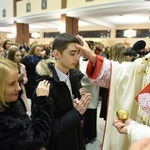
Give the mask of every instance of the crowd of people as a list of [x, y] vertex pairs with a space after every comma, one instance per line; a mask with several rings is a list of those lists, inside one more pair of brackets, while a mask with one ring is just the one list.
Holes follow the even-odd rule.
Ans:
[[[20, 45], [14, 44], [10, 39], [3, 42], [0, 38], [0, 66], [1, 70], [0, 75], [1, 77], [0, 84], [2, 91], [0, 95], [0, 114], [1, 118], [0, 139], [0, 149], [4, 150], [13, 149], [17, 150], [21, 149], [48, 150], [58, 150], [62, 149], [69, 150], [86, 150], [85, 145], [97, 138], [97, 107], [101, 96], [102, 103], [100, 115], [105, 121], [105, 127], [101, 150], [113, 149], [118, 150], [127, 150], [130, 144], [141, 140], [150, 137], [149, 120], [149, 113], [137, 105], [134, 97], [150, 82], [149, 73], [149, 57], [148, 50], [145, 50], [146, 43], [142, 40], [138, 41], [128, 50], [123, 43], [117, 43], [109, 48], [105, 51], [104, 46], [102, 49], [94, 45], [93, 47], [79, 35], [75, 36], [65, 33], [56, 35], [52, 45], [44, 45], [36, 43]], [[116, 118], [116, 112], [118, 108], [126, 109], [130, 115], [130, 118], [123, 120]], [[31, 110], [31, 117], [26, 113]], [[31, 100], [31, 107], [28, 103], [27, 100]], [[130, 150], [137, 146], [131, 145]], [[139, 130], [142, 134], [136, 135]], [[123, 134], [127, 134], [129, 139]], [[132, 53], [134, 53], [134, 61], [133, 58]], [[18, 145], [14, 142], [17, 141]]]

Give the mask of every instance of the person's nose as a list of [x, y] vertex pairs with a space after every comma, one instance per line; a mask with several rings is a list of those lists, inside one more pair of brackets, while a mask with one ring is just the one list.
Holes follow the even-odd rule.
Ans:
[[80, 58], [80, 54], [77, 54], [76, 59], [77, 60], [81, 59]]
[[16, 90], [19, 91], [21, 90], [21, 88], [19, 84], [19, 81], [16, 86]]

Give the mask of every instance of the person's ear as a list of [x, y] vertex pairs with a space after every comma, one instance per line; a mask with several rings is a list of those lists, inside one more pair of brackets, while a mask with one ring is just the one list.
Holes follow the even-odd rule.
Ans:
[[60, 58], [60, 54], [58, 50], [53, 50], [52, 54], [55, 59], [59, 59]]

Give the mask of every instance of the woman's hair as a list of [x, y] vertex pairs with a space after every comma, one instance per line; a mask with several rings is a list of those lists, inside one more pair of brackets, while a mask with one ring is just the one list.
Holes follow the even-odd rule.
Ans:
[[33, 55], [34, 55], [36, 47], [40, 45], [36, 44], [32, 44], [29, 50], [29, 51], [26, 55], [26, 56]]
[[6, 46], [8, 42], [11, 42], [11, 40], [6, 40], [5, 42], [4, 40], [3, 47], [6, 51]]
[[8, 55], [7, 58], [12, 61], [14, 62], [14, 57], [16, 52], [20, 50], [19, 49], [17, 46], [11, 46], [9, 49]]
[[6, 58], [0, 58], [0, 90], [1, 88], [0, 93], [0, 112], [2, 112], [4, 108], [4, 106], [8, 107], [8, 106], [5, 101], [4, 98], [4, 91], [6, 80], [8, 77], [9, 72], [12, 70], [18, 70], [18, 69], [17, 65], [13, 62], [9, 60]]
[[119, 61], [117, 62], [122, 63], [124, 61], [129, 61], [129, 58], [128, 57], [124, 55], [124, 53], [126, 50], [125, 45], [122, 43], [118, 43], [110, 47], [109, 54], [109, 58], [110, 60]]

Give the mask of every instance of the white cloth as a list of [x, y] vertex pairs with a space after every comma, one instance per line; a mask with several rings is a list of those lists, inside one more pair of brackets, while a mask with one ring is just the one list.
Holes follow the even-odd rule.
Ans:
[[95, 85], [89, 81], [89, 80], [86, 74], [86, 68], [88, 61], [83, 61], [83, 59], [81, 56], [80, 61], [80, 70], [84, 75], [84, 76], [81, 81], [82, 88], [83, 87], [85, 87], [87, 91], [87, 92], [91, 93], [91, 99], [90, 103], [88, 107], [90, 109], [96, 109], [98, 105], [99, 99], [99, 90], [100, 86], [99, 85]]
[[129, 138], [132, 143], [142, 139], [145, 138], [146, 138], [150, 137], [150, 127], [149, 127], [145, 125], [140, 124], [134, 121], [132, 121], [129, 125], [127, 129], [128, 138]]

